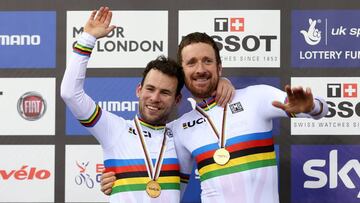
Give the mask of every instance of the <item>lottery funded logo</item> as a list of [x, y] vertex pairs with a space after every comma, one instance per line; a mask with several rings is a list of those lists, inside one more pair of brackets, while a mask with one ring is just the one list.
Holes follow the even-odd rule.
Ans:
[[355, 19], [360, 16], [359, 12], [355, 10], [303, 11], [292, 11], [292, 67], [304, 67], [358, 67], [358, 61], [360, 58], [359, 40], [360, 34], [360, 30], [358, 23]]

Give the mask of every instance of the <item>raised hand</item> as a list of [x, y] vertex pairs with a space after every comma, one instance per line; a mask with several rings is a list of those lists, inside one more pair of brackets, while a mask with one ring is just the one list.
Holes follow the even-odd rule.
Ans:
[[91, 15], [86, 24], [84, 27], [84, 32], [86, 32], [90, 34], [98, 39], [103, 37], [110, 33], [115, 27], [114, 25], [109, 26], [112, 18], [112, 13], [108, 7], [100, 7], [100, 8], [97, 12], [97, 10], [92, 11]]
[[289, 113], [307, 113], [311, 111], [313, 109], [314, 105], [313, 96], [310, 88], [306, 88], [305, 92], [302, 87], [296, 87], [292, 88], [288, 85], [285, 85], [285, 90], [287, 94], [288, 102], [284, 104], [278, 101], [274, 101], [273, 100], [272, 105], [285, 111]]

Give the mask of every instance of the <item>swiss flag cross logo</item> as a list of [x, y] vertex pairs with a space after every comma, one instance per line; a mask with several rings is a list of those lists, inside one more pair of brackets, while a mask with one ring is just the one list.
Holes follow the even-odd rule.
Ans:
[[355, 83], [344, 83], [343, 86], [343, 93], [344, 97], [356, 98], [357, 96], [357, 84]]
[[230, 31], [235, 32], [243, 32], [244, 30], [244, 18], [230, 18]]

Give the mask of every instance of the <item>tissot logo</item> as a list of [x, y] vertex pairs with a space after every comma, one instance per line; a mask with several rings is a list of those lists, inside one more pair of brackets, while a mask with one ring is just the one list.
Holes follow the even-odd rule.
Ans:
[[201, 124], [207, 121], [206, 120], [205, 118], [199, 118], [199, 119], [183, 123], [182, 125], [184, 130], [185, 129], [195, 126], [197, 124]]
[[357, 94], [358, 96], [357, 91], [358, 93], [357, 88], [357, 84], [353, 84], [355, 83], [351, 84], [344, 84], [343, 93], [344, 97], [347, 98], [357, 98]]
[[227, 31], [236, 32], [240, 32], [244, 31], [244, 18], [215, 18], [214, 21], [214, 31], [217, 32], [229, 32]]
[[204, 32], [213, 38], [219, 48], [223, 67], [280, 67], [280, 11], [276, 10], [204, 10], [199, 11], [179, 11], [179, 43], [181, 38], [192, 32]]
[[329, 84], [327, 85], [328, 89], [327, 94], [328, 97], [337, 97], [352, 98], [356, 98], [357, 96], [357, 84], [355, 83], [346, 83], [342, 84]]
[[360, 131], [360, 103], [358, 89], [360, 79], [353, 77], [338, 77], [318, 78], [310, 77], [308, 78], [292, 78], [292, 85], [300, 85], [304, 87], [311, 87], [313, 94], [324, 99], [328, 105], [328, 114], [323, 118], [319, 120], [313, 120], [302, 118], [291, 119], [292, 125], [292, 135], [295, 131], [298, 134], [307, 134], [311, 135], [315, 134], [338, 135], [358, 135]]

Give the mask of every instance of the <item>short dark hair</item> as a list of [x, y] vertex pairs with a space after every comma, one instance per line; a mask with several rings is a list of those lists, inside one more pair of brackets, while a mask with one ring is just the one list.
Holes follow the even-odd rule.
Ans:
[[142, 87], [144, 82], [144, 81], [149, 71], [153, 69], [158, 70], [167, 75], [171, 77], [176, 77], [177, 79], [177, 83], [176, 96], [180, 95], [182, 89], [184, 85], [184, 73], [182, 67], [176, 63], [177, 62], [173, 60], [162, 55], [151, 61], [150, 61], [143, 72], [143, 77], [141, 83]]
[[215, 41], [210, 36], [205, 33], [195, 32], [193, 32], [182, 38], [182, 40], [178, 48], [177, 56], [177, 60], [179, 64], [182, 64], [182, 52], [183, 48], [191, 44], [196, 43], [205, 43], [210, 45], [213, 49], [214, 50], [217, 64], [218, 65], [222, 64], [220, 56], [219, 49]]

